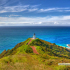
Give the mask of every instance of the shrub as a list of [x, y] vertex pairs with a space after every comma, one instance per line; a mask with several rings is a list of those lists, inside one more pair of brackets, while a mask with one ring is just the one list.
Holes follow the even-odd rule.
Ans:
[[49, 65], [53, 65], [53, 61], [49, 61], [48, 64]]
[[54, 42], [53, 45], [56, 45]]
[[29, 46], [28, 45], [25, 51], [27, 53], [33, 53], [33, 51], [31, 47]]
[[47, 59], [49, 59], [49, 56], [47, 54], [43, 54], [42, 57], [42, 58]]

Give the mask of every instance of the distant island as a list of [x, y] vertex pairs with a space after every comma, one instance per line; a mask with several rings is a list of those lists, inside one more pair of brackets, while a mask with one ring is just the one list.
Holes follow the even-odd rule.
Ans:
[[37, 39], [34, 32], [33, 38], [29, 38], [25, 41], [17, 44], [15, 47], [10, 50], [6, 50], [8, 51], [4, 50], [0, 55], [0, 69], [3, 70], [69, 70], [70, 68], [70, 66], [66, 66], [62, 65], [64, 66], [58, 65], [58, 63], [69, 63], [70, 61], [70, 50], [69, 50], [66, 48], [59, 46], [54, 43], [52, 43], [42, 40], [38, 38]]

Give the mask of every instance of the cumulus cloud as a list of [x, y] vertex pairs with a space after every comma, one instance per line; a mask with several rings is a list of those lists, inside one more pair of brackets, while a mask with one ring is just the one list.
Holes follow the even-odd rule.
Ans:
[[17, 26], [26, 25], [31, 25], [29, 26], [34, 25], [40, 25], [53, 26], [62, 26], [60, 25], [67, 26], [68, 25], [69, 27], [70, 23], [70, 15], [68, 16], [52, 16], [48, 17], [50, 16], [42, 17], [0, 17], [0, 26], [5, 26], [3, 25], [7, 26], [11, 26], [11, 25], [16, 26], [19, 25]]

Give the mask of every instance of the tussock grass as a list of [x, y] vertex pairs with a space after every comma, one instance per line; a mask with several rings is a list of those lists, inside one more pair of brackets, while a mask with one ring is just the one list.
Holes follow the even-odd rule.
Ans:
[[[57, 45], [53, 43], [53, 44], [37, 38], [38, 39], [32, 40], [33, 41], [29, 44], [31, 45], [26, 44], [32, 39], [28, 38], [27, 40], [16, 45], [13, 49], [9, 50], [6, 51], [6, 50], [2, 52], [4, 53], [0, 54], [0, 59], [1, 57], [0, 62], [0, 70], [70, 70], [70, 66], [59, 66], [58, 63], [70, 63], [70, 61], [69, 56], [70, 58], [69, 54], [70, 52], [65, 48], [61, 48], [63, 47], [57, 46]], [[39, 54], [38, 55], [33, 53], [33, 51], [31, 47], [30, 46], [35, 46], [35, 47]]]

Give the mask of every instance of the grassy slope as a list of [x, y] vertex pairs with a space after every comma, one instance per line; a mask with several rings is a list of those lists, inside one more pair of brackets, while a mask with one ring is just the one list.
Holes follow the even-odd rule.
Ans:
[[[0, 56], [2, 56], [3, 58], [0, 59], [0, 70], [64, 70], [65, 69], [65, 70], [68, 69], [69, 70], [70, 68], [69, 66], [58, 66], [58, 63], [62, 63], [63, 62], [69, 63], [70, 61], [68, 53], [69, 54], [69, 51], [68, 50], [54, 44], [52, 44], [48, 42], [39, 39], [33, 40], [30, 45], [27, 45], [27, 43], [30, 41], [30, 38], [28, 38], [25, 42], [22, 42], [16, 45], [13, 49], [9, 50], [9, 52], [5, 50], [2, 54], [0, 54]], [[39, 55], [37, 55], [33, 53], [32, 49], [29, 47], [32, 46], [32, 45], [36, 47], [37, 50], [39, 52]], [[63, 55], [62, 55], [63, 57], [60, 57], [60, 55], [59, 54], [62, 53]], [[61, 52], [59, 54], [57, 54], [57, 52]], [[56, 53], [56, 54], [53, 54]], [[61, 50], [63, 50], [61, 51]], [[62, 51], [64, 51], [62, 52]], [[52, 52], [54, 52], [52, 53]], [[58, 55], [58, 57], [57, 56]], [[6, 52], [6, 53], [5, 53]], [[66, 52], [66, 53], [65, 53]], [[56, 55], [57, 54], [57, 55]], [[66, 54], [67, 54], [67, 55]], [[54, 56], [55, 55], [55, 56]]]
[[70, 58], [70, 51], [69, 50], [65, 48], [51, 43], [40, 39], [37, 39], [35, 40], [29, 45], [38, 46], [37, 48], [39, 53], [43, 54], [40, 52], [49, 53], [47, 54], [57, 56], [61, 57]]
[[[25, 50], [23, 49], [26, 49], [28, 45], [27, 44], [30, 40], [30, 39], [29, 37], [26, 41], [19, 43], [12, 49], [10, 50], [6, 50], [8, 51], [4, 50], [0, 55], [0, 59], [1, 58], [5, 56], [12, 55], [18, 52], [23, 52], [21, 51], [22, 49], [24, 53]], [[21, 49], [21, 50], [20, 51], [20, 49]]]

